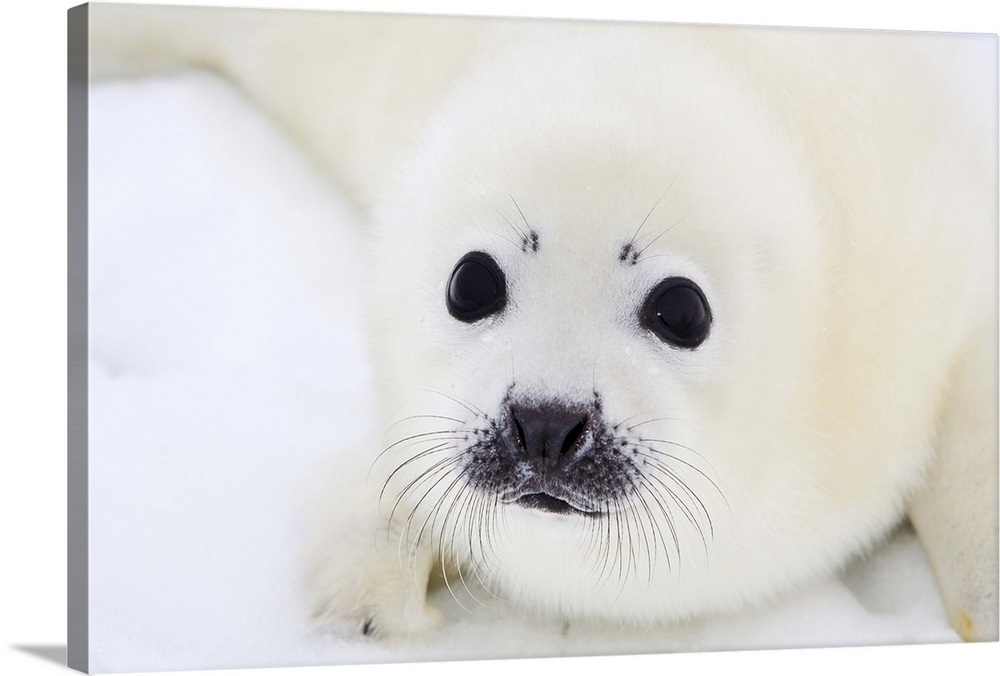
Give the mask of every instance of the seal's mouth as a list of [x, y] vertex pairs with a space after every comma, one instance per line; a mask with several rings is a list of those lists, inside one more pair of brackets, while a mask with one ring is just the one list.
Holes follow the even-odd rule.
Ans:
[[524, 494], [513, 502], [521, 507], [558, 514], [573, 515], [580, 515], [594, 517], [600, 515], [600, 512], [592, 512], [583, 510], [573, 506], [568, 502], [544, 492]]

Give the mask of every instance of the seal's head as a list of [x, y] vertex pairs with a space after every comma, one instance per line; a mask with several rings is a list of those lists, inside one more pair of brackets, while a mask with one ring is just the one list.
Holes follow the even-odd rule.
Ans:
[[[855, 547], [856, 513], [837, 506], [842, 496], [820, 478], [840, 471], [829, 447], [821, 393], [829, 271], [824, 255], [820, 201], [796, 147], [722, 68], [690, 57], [676, 58], [669, 45], [620, 46], [606, 51], [590, 40], [585, 49], [521, 48], [517, 56], [466, 81], [436, 117], [391, 203], [382, 213], [371, 319], [380, 396], [389, 437], [379, 461], [383, 508], [405, 540], [435, 543], [446, 557], [473, 568], [486, 585], [547, 613], [641, 619], [688, 616], [757, 599], [830, 564], [831, 554]], [[859, 477], [853, 488], [866, 495], [872, 487]], [[872, 521], [891, 519], [888, 507]]]

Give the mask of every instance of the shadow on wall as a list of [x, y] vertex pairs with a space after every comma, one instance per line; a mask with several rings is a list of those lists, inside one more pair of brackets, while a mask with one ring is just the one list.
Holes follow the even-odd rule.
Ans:
[[12, 648], [19, 651], [33, 655], [44, 660], [65, 666], [66, 662], [67, 645], [13, 645]]

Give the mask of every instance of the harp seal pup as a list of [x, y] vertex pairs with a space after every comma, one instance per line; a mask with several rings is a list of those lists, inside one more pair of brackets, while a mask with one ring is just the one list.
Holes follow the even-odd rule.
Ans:
[[[309, 578], [319, 616], [335, 625], [386, 638], [420, 636], [436, 624], [425, 594], [432, 574], [451, 586], [476, 584], [532, 612], [554, 617], [640, 626], [739, 610], [834, 572], [909, 515], [928, 554], [954, 627], [967, 640], [997, 640], [997, 265], [995, 37], [696, 27], [482, 22], [458, 26], [449, 40], [407, 35], [388, 77], [402, 106], [387, 114], [367, 89], [350, 90], [371, 120], [350, 118], [342, 130], [325, 128], [313, 84], [326, 81], [322, 97], [336, 98], [347, 79], [322, 76], [345, 58], [273, 54], [263, 66], [232, 56], [214, 62], [314, 147], [336, 176], [348, 176], [374, 226], [369, 323], [381, 425], [328, 486]], [[442, 45], [463, 45], [440, 63], [438, 87], [406, 71]], [[372, 142], [354, 154], [343, 152], [347, 130]], [[319, 30], [303, 22], [296, 31], [301, 46]]]

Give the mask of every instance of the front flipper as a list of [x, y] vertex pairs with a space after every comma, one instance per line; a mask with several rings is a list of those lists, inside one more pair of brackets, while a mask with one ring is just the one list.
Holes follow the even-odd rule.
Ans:
[[992, 331], [985, 331], [975, 350], [966, 353], [952, 375], [951, 387], [945, 396], [942, 423], [936, 445], [937, 455], [928, 473], [925, 486], [909, 500], [909, 514], [934, 570], [953, 627], [965, 641], [998, 641], [998, 443], [997, 340]]
[[415, 638], [431, 632], [439, 623], [441, 613], [427, 603], [428, 579], [436, 558], [428, 547], [410, 547], [399, 538], [379, 512], [376, 498], [363, 488], [363, 473], [355, 483], [345, 479], [342, 467], [338, 479], [327, 486], [320, 510], [314, 522], [307, 576], [314, 617], [326, 628], [390, 640]]

